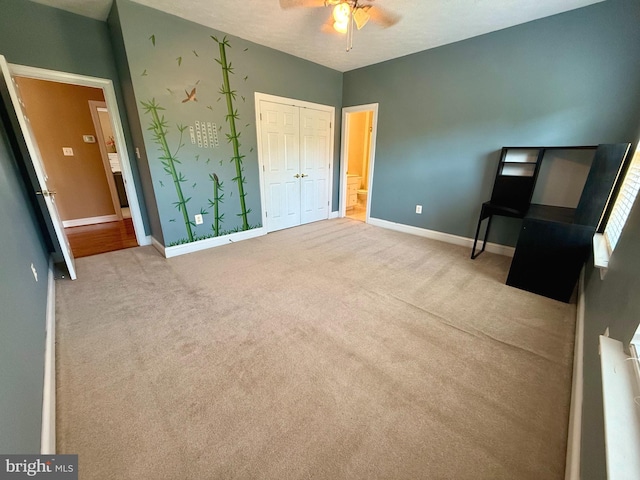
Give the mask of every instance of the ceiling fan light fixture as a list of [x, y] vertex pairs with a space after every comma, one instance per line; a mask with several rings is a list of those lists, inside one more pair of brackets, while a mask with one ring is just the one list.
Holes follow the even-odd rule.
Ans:
[[333, 16], [336, 23], [347, 23], [350, 17], [351, 13], [351, 9], [348, 3], [339, 3], [334, 7], [333, 12]]
[[348, 32], [348, 26], [351, 19], [351, 6], [347, 3], [338, 3], [333, 10], [333, 14], [334, 22], [333, 26], [336, 31], [343, 34]]
[[333, 27], [336, 31], [342, 34], [347, 33], [348, 29], [348, 21], [344, 22], [336, 22], [338, 21], [334, 22]]
[[354, 21], [358, 30], [362, 29], [366, 25], [370, 18], [370, 14], [363, 8], [356, 8], [353, 13]]

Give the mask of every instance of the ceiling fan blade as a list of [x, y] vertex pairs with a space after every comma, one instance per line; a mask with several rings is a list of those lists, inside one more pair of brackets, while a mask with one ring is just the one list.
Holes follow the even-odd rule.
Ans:
[[353, 12], [353, 19], [358, 30], [362, 29], [370, 19], [370, 15], [367, 11], [372, 7], [368, 7], [362, 8], [356, 8]]
[[384, 28], [392, 26], [399, 22], [401, 18], [401, 16], [383, 9], [378, 6], [371, 6], [368, 10], [371, 20]]
[[283, 10], [284, 9], [303, 7], [325, 7], [325, 0], [279, 0], [280, 6]]

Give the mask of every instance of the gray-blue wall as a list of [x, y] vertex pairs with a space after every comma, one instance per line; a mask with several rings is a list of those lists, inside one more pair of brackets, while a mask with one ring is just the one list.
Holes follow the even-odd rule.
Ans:
[[[371, 215], [379, 218], [465, 236], [472, 236], [481, 202], [489, 197], [501, 145], [573, 144], [627, 141], [635, 142], [640, 134], [640, 64], [637, 51], [640, 44], [640, 3], [636, 0], [608, 0], [603, 3], [344, 74], [341, 93], [339, 73], [325, 92], [312, 95], [307, 87], [287, 82], [276, 70], [296, 61], [258, 46], [274, 63], [266, 73], [272, 86], [266, 93], [302, 98], [344, 106], [380, 102], [380, 116]], [[0, 222], [11, 227], [0, 229], [0, 305], [0, 452], [37, 452], [39, 445], [44, 339], [47, 250], [18, 169], [19, 164], [8, 147], [4, 126], [0, 124]], [[582, 479], [603, 479], [605, 470], [597, 336], [609, 325], [613, 336], [626, 341], [637, 324], [640, 262], [640, 209], [636, 207], [611, 261], [605, 281], [591, 265], [587, 267]], [[11, 62], [113, 79], [124, 112], [116, 69], [106, 24], [22, 0], [1, 0], [0, 50]], [[497, 224], [495, 240], [513, 244], [518, 222]], [[110, 25], [114, 38], [122, 37], [112, 14]], [[417, 202], [425, 206], [422, 217], [412, 213]], [[35, 283], [30, 268], [32, 261], [40, 276]], [[300, 61], [310, 71], [319, 67]], [[337, 203], [338, 189], [334, 187], [334, 207]]]
[[109, 31], [106, 23], [77, 15], [58, 9], [38, 4], [25, 0], [0, 0], [0, 54], [5, 56], [8, 62], [23, 65], [108, 79], [113, 81], [126, 139], [130, 150], [129, 155], [142, 213], [145, 229], [149, 234], [150, 230], [142, 189], [142, 185], [130, 137], [128, 121], [125, 112], [124, 103], [110, 39]]
[[[605, 279], [601, 279], [599, 270], [590, 263], [586, 266], [585, 287], [584, 370], [584, 387], [582, 437], [581, 470], [583, 480], [598, 480], [606, 477], [606, 466], [604, 444], [604, 430], [602, 384], [599, 350], [599, 337], [609, 328], [611, 337], [621, 341], [626, 345], [632, 338], [640, 322], [640, 242], [640, 200], [636, 200], [616, 248], [610, 259]], [[636, 13], [636, 22], [640, 22], [640, 7]], [[640, 138], [639, 127], [636, 138]]]
[[606, 465], [604, 445], [604, 429], [602, 387], [599, 350], [599, 338], [609, 326], [611, 337], [627, 343], [640, 322], [640, 246], [640, 202], [637, 201], [617, 246], [610, 260], [606, 277], [602, 280], [598, 269], [594, 268], [592, 262], [586, 266], [585, 289], [584, 368], [584, 393], [582, 417], [582, 441], [581, 464], [582, 480], [598, 480], [606, 478]]
[[[380, 106], [371, 213], [374, 217], [468, 237], [473, 236], [481, 203], [489, 199], [501, 145], [573, 145], [639, 141], [640, 129], [640, 3], [636, 0], [611, 0], [584, 8], [344, 74], [343, 104], [347, 106], [378, 102]], [[640, 319], [640, 207], [636, 206], [610, 263], [606, 278], [602, 281], [593, 265], [587, 265], [584, 370], [584, 393], [581, 468], [583, 480], [598, 480], [606, 477], [598, 337], [609, 325], [613, 337], [628, 342]], [[492, 241], [514, 245], [519, 225], [517, 220], [499, 219], [492, 231]], [[423, 204], [423, 216], [414, 214], [415, 204]]]
[[[28, 162], [14, 156], [7, 143], [7, 132], [4, 121], [0, 127], [0, 221], [3, 226], [0, 230], [0, 306], [0, 453], [39, 453], [40, 438], [44, 358], [45, 318], [48, 254], [55, 246], [44, 232], [46, 228], [37, 205], [32, 203], [26, 192], [34, 190], [29, 180]], [[25, 0], [0, 0], [0, 53], [13, 63], [110, 79], [114, 81], [117, 96], [122, 100], [106, 24]], [[32, 262], [38, 273], [38, 283], [34, 279], [30, 266]], [[126, 117], [122, 119], [127, 133]]]
[[[18, 161], [11, 147], [5, 125], [4, 115], [0, 115], [0, 225], [0, 243], [1, 247], [0, 264], [0, 453], [39, 453], [44, 365], [45, 327], [47, 292], [48, 250], [45, 244], [20, 172]], [[38, 276], [37, 282], [32, 274], [31, 265], [36, 269]], [[0, 98], [0, 113], [5, 111]]]
[[127, 118], [130, 119], [130, 128], [131, 142], [127, 141], [129, 148], [134, 150], [141, 157], [137, 160], [141, 181], [144, 186], [142, 193], [144, 195], [149, 224], [148, 233], [163, 245], [164, 239], [158, 209], [156, 202], [151, 175], [145, 149], [141, 122], [139, 117], [132, 83], [130, 70], [122, 33], [122, 29], [116, 1], [114, 2], [108, 18], [108, 25], [116, 63], [122, 88], [125, 109]]
[[[345, 106], [379, 102], [379, 120], [370, 215], [377, 218], [467, 237], [473, 237], [481, 203], [489, 199], [497, 165], [499, 149], [503, 146], [544, 145], [592, 145], [600, 143], [634, 142], [640, 113], [640, 62], [638, 58], [640, 31], [633, 13], [638, 7], [638, 0], [611, 0], [602, 3], [346, 73], [343, 85], [343, 102]], [[519, 224], [517, 220], [497, 218], [490, 240], [514, 245]], [[415, 204], [423, 204], [423, 215], [415, 214]]]

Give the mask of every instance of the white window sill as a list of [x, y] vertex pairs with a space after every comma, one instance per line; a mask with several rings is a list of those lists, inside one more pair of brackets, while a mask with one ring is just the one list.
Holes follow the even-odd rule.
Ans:
[[605, 240], [604, 235], [600, 233], [596, 233], [593, 238], [593, 242], [594, 264], [600, 271], [601, 280], [603, 279], [607, 271], [610, 255]]
[[600, 336], [600, 347], [604, 412], [606, 461], [607, 465], [607, 480], [635, 480], [640, 479], [640, 426], [640, 408], [636, 401], [640, 394], [640, 386], [638, 380], [637, 359], [632, 359], [624, 353], [622, 342], [604, 336]]

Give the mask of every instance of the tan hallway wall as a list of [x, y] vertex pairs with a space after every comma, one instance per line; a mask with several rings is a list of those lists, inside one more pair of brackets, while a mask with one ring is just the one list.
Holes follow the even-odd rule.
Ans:
[[[50, 179], [49, 187], [56, 192], [56, 201], [62, 220], [69, 220], [110, 215], [115, 215], [115, 212], [98, 143], [84, 143], [83, 135], [96, 135], [89, 107], [89, 100], [104, 101], [104, 95], [101, 89], [59, 83], [22, 77], [17, 77], [16, 80], [48, 175]], [[72, 147], [75, 156], [63, 156], [63, 147]]]

